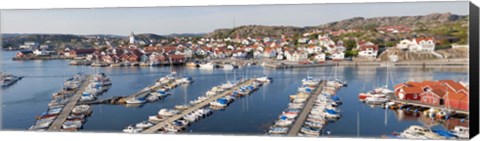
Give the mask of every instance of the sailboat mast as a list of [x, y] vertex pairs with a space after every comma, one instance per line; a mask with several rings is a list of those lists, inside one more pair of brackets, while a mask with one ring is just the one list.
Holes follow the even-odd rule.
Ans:
[[389, 78], [388, 80], [389, 72], [389, 65], [387, 60], [386, 76], [386, 83], [385, 87], [388, 88], [388, 82]]

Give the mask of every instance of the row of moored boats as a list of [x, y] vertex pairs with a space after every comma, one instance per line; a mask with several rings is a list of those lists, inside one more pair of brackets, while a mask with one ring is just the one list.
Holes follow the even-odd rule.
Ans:
[[[79, 73], [69, 78], [65, 81], [64, 86], [62, 91], [52, 94], [52, 100], [48, 105], [49, 107], [47, 111], [36, 117], [37, 120], [35, 121], [33, 126], [31, 126], [29, 130], [47, 130], [60, 114], [64, 110], [64, 106], [69, 103], [72, 98], [80, 88], [82, 83], [86, 81], [86, 75]], [[108, 77], [105, 74], [101, 73], [93, 76], [93, 77], [82, 92], [79, 101], [83, 101], [94, 100], [96, 96], [97, 96], [108, 90], [108, 89], [112, 83]], [[93, 107], [89, 105], [76, 105], [72, 110], [67, 117], [65, 121], [62, 125], [61, 130], [70, 131], [75, 131], [82, 128], [83, 123], [85, 122], [87, 117], [93, 112]]]
[[[340, 118], [340, 110], [337, 108], [341, 103], [340, 99], [335, 95], [336, 90], [345, 84], [338, 81], [327, 81], [325, 86], [320, 93], [315, 101], [314, 105], [306, 119], [302, 125], [299, 135], [302, 136], [319, 136], [325, 124], [330, 120], [336, 120]], [[299, 87], [297, 94], [290, 96], [291, 101], [289, 104], [287, 109], [282, 112], [282, 113], [272, 126], [269, 129], [268, 134], [273, 135], [286, 135], [289, 131], [302, 111], [303, 111], [308, 100], [316, 92], [314, 92], [321, 84], [321, 80], [312, 77], [308, 77], [302, 80], [302, 86]]]
[[173, 116], [181, 114], [181, 118], [175, 120], [171, 122], [165, 124], [159, 131], [161, 133], [175, 133], [183, 131], [187, 126], [194, 122], [199, 120], [212, 114], [212, 109], [223, 109], [236, 98], [247, 95], [254, 91], [258, 89], [263, 83], [268, 82], [266, 78], [258, 78], [251, 82], [251, 83], [240, 86], [231, 92], [224, 96], [208, 103], [205, 106], [195, 110], [193, 112], [185, 113], [185, 110], [193, 106], [200, 104], [205, 104], [204, 102], [224, 92], [234, 89], [234, 87], [246, 81], [240, 80], [235, 82], [231, 81], [221, 85], [214, 87], [203, 95], [198, 97], [187, 104], [181, 105], [177, 105], [172, 109], [161, 109], [156, 115], [150, 116], [147, 121], [143, 121], [134, 125], [130, 125], [123, 129], [123, 132], [132, 133], [138, 133], [143, 131], [153, 126], [158, 123], [165, 121]]

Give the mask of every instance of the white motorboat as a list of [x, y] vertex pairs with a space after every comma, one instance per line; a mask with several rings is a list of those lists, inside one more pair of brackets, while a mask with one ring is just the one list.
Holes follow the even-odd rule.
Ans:
[[308, 76], [307, 78], [302, 79], [302, 83], [305, 85], [315, 85], [319, 84], [320, 81], [316, 79], [315, 79], [312, 77]]
[[316, 136], [320, 136], [320, 130], [318, 129], [307, 126], [303, 126], [305, 127], [302, 127], [300, 131], [305, 134]]
[[270, 129], [269, 132], [271, 134], [286, 134], [288, 132], [288, 128], [282, 127], [274, 127]]
[[144, 130], [142, 129], [136, 128], [132, 126], [128, 126], [127, 128], [123, 129], [123, 132], [128, 133], [138, 133]]
[[177, 105], [176, 104], [175, 109], [181, 110], [184, 110], [189, 108], [192, 106], [187, 104], [183, 104], [181, 105]]
[[367, 98], [366, 97], [365, 101], [367, 104], [378, 105], [384, 104], [384, 103], [388, 102], [388, 99], [387, 98], [379, 97], [372, 96]]
[[138, 123], [134, 126], [137, 128], [143, 129], [148, 128], [153, 126], [153, 124], [145, 121], [144, 122]]
[[208, 62], [210, 63], [199, 64], [200, 67], [198, 68], [202, 69], [213, 70], [214, 69], [216, 65], [213, 65], [215, 64]]
[[133, 98], [131, 99], [127, 99], [125, 102], [128, 104], [142, 104], [146, 102], [147, 101], [143, 99]]
[[158, 112], [159, 117], [160, 116], [172, 116], [177, 114], [181, 112], [177, 110], [162, 109]]
[[446, 138], [437, 134], [433, 132], [429, 129], [421, 126], [413, 125], [411, 126], [400, 134], [400, 136], [409, 139], [446, 139]]
[[77, 114], [86, 114], [91, 113], [92, 109], [92, 107], [88, 105], [78, 105], [80, 106], [75, 106], [73, 110], [72, 109], [72, 113]]
[[469, 129], [468, 127], [460, 126], [455, 126], [453, 130], [452, 129], [453, 134], [457, 136], [461, 139], [468, 139], [469, 137]]
[[308, 121], [304, 123], [306, 124], [304, 125], [307, 125], [313, 128], [323, 129], [321, 128], [323, 128], [323, 124], [318, 122], [314, 122]]
[[234, 69], [234, 66], [230, 64], [224, 64], [223, 67], [224, 70], [230, 70]]
[[256, 80], [264, 83], [269, 83], [271, 80], [272, 79], [266, 76], [262, 76], [264, 77], [260, 77], [256, 78]]

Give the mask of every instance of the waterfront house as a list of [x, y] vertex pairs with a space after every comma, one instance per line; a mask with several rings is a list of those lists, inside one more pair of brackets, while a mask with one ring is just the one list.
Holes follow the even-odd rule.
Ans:
[[308, 59], [308, 53], [303, 51], [286, 51], [285, 54], [287, 55], [285, 55], [288, 61], [300, 61]]
[[264, 52], [263, 53], [263, 57], [266, 58], [272, 58], [276, 56], [276, 49], [272, 48], [265, 48]]
[[335, 44], [336, 43], [332, 40], [330, 38], [328, 35], [329, 34], [324, 34], [326, 35], [318, 35], [318, 42], [319, 46], [324, 47], [334, 46]]
[[309, 45], [306, 50], [309, 54], [321, 53], [322, 51], [322, 47], [314, 45]]
[[93, 53], [97, 50], [92, 48], [91, 48], [89, 49], [74, 49], [64, 53], [64, 56], [69, 57], [84, 57]]
[[377, 57], [378, 49], [378, 45], [362, 45], [359, 47], [359, 51], [358, 56], [360, 57], [375, 58]]
[[324, 53], [318, 53], [314, 56], [314, 60], [317, 62], [321, 63], [325, 62], [325, 59], [326, 57]]
[[434, 38], [428, 37], [430, 38], [415, 38], [411, 40], [405, 39], [399, 42], [401, 43], [397, 44], [397, 48], [404, 50], [407, 50], [411, 52], [433, 52], [435, 49], [435, 42]]
[[395, 95], [399, 100], [413, 100], [417, 101], [420, 100], [420, 94], [426, 91], [427, 90], [431, 90], [431, 86], [430, 88], [427, 83], [434, 83], [431, 81], [426, 81], [422, 82], [408, 82], [400, 84], [394, 87]]
[[446, 108], [450, 108], [464, 110], [468, 110], [469, 108], [469, 92], [468, 88], [467, 88], [460, 83], [452, 80], [439, 80], [440, 83], [448, 88], [448, 92], [445, 96], [444, 98], [445, 106]]
[[469, 101], [468, 97], [469, 93], [468, 89], [458, 82], [451, 80], [441, 80], [437, 81], [410, 82], [403, 83], [395, 86], [395, 93], [396, 97], [400, 100], [414, 100], [426, 105], [440, 106], [444, 106], [446, 108], [456, 109], [463, 110], [468, 110], [469, 106]]
[[331, 59], [335, 61], [339, 61], [344, 60], [345, 56], [345, 53], [344, 52], [336, 51], [332, 53], [331, 54]]
[[170, 58], [168, 59], [172, 61], [172, 63], [181, 63], [185, 62], [185, 56], [183, 55], [169, 55], [168, 57]]

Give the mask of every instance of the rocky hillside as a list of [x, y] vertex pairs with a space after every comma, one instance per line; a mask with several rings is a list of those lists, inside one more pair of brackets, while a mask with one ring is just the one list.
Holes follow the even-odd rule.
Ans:
[[[428, 60], [439, 59], [439, 57], [431, 53], [417, 53], [405, 51], [395, 48], [389, 48], [380, 54], [378, 58], [383, 61], [389, 61], [389, 56], [392, 55], [397, 55], [400, 62], [401, 61], [407, 61], [424, 60]], [[464, 58], [468, 58], [468, 49], [462, 48], [456, 48], [458, 49], [450, 48], [452, 49], [437, 50], [436, 53], [440, 54], [445, 59]]]
[[290, 34], [300, 34], [304, 32], [305, 28], [296, 27], [290, 26], [273, 26], [253, 25], [249, 25], [247, 26], [243, 26], [237, 27], [233, 29], [218, 29], [205, 35], [207, 37], [219, 37], [223, 38], [228, 37], [234, 37], [238, 36], [242, 37], [246, 37], [251, 36], [249, 37], [260, 36], [268, 36], [279, 37], [283, 34], [287, 35]]
[[456, 15], [449, 13], [434, 13], [429, 15], [417, 16], [403, 16], [381, 17], [370, 18], [356, 17], [340, 21], [317, 26], [315, 27], [310, 27], [314, 29], [317, 28], [341, 29], [359, 29], [368, 28], [371, 26], [379, 26], [400, 25], [412, 27], [417, 26], [433, 27], [438, 25], [467, 19], [467, 16]]
[[348, 29], [373, 30], [379, 26], [384, 26], [401, 25], [409, 27], [414, 28], [413, 30], [428, 29], [432, 30], [437, 27], [454, 23], [460, 23], [460, 25], [466, 25], [468, 22], [468, 16], [465, 16], [448, 13], [433, 13], [433, 14], [417, 16], [402, 16], [380, 17], [370, 18], [356, 17], [339, 21], [316, 26], [306, 27], [278, 26], [273, 26], [253, 25], [243, 26], [237, 27], [233, 29], [219, 29], [212, 32], [206, 34], [206, 37], [231, 37], [240, 36], [242, 37], [258, 35], [263, 36], [275, 36], [288, 35], [301, 34], [305, 32], [316, 30], [331, 29], [329, 30]]

